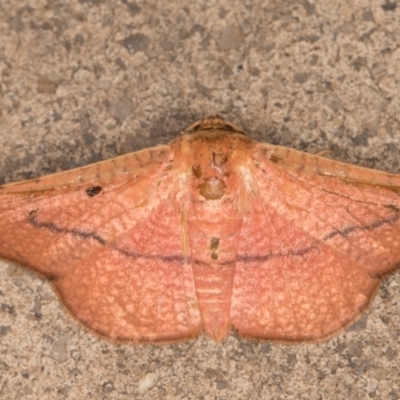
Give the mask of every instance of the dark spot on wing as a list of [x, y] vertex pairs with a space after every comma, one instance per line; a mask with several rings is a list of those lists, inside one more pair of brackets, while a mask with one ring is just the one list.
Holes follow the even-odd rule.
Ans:
[[211, 258], [212, 260], [216, 260], [218, 259], [218, 255], [217, 250], [219, 246], [220, 240], [220, 238], [216, 237], [212, 237], [210, 241]]
[[210, 243], [210, 249], [213, 250], [217, 250], [220, 242], [220, 239], [217, 237], [212, 237]]
[[102, 187], [100, 186], [94, 186], [86, 189], [86, 193], [89, 197], [93, 197], [98, 194], [102, 191]]
[[271, 154], [269, 158], [269, 161], [276, 163], [280, 164], [279, 163], [283, 160], [282, 159], [273, 154]]

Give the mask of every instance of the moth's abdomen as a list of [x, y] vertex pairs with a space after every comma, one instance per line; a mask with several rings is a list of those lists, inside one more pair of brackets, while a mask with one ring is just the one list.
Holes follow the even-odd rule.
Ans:
[[232, 209], [230, 213], [223, 212], [217, 208], [212, 209], [213, 213], [209, 213], [207, 218], [203, 219], [197, 208], [205, 206], [201, 203], [197, 203], [188, 211], [187, 230], [196, 293], [204, 331], [216, 341], [220, 342], [228, 335], [230, 327], [230, 307], [238, 244], [242, 219], [240, 214]]
[[197, 298], [201, 316], [203, 328], [206, 334], [213, 338], [217, 342], [221, 342], [229, 334], [230, 326], [230, 308], [233, 282], [234, 272], [234, 260], [230, 263], [220, 265], [219, 268], [214, 268], [209, 264], [194, 259], [192, 264]]

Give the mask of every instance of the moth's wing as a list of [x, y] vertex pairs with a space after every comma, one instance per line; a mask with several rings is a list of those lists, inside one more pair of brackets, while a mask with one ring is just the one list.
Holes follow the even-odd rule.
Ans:
[[393, 270], [400, 259], [400, 177], [382, 172], [356, 167], [292, 150], [258, 143], [253, 151], [249, 168], [254, 192], [253, 208], [245, 217], [241, 234], [232, 300], [231, 316], [233, 325], [241, 335], [254, 338], [273, 339], [290, 342], [315, 341], [330, 336], [339, 331], [356, 319], [371, 301], [383, 275]]
[[171, 190], [171, 176], [170, 163], [173, 155], [168, 145], [133, 153], [76, 170], [15, 184], [2, 186], [0, 190], [0, 257], [25, 265], [50, 280], [67, 308], [76, 318], [93, 331], [112, 339], [139, 342], [169, 342], [197, 336], [201, 329], [191, 267], [182, 251], [182, 227], [179, 213], [169, 197]]

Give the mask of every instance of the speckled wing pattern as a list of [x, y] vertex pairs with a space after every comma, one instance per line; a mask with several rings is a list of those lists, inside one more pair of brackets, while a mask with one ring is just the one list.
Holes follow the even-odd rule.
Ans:
[[204, 332], [217, 342], [223, 341], [232, 326], [244, 337], [293, 343], [322, 340], [338, 332], [357, 318], [369, 304], [383, 276], [393, 270], [400, 259], [400, 176], [352, 166], [286, 148], [256, 142], [237, 127], [217, 116], [212, 116], [193, 124], [168, 145], [151, 148], [71, 171], [0, 187], [0, 256], [28, 267], [49, 280], [71, 314], [90, 329], [110, 339], [134, 342], [166, 343], [193, 338]]
[[29, 181], [3, 187], [0, 193], [0, 254], [5, 258], [26, 265], [51, 281], [66, 307], [78, 320], [95, 332], [114, 340], [127, 340], [135, 343], [144, 342], [170, 342], [198, 336], [201, 330], [200, 319], [193, 284], [191, 265], [182, 253], [180, 217], [167, 197], [169, 177], [165, 169], [171, 158], [170, 148], [165, 145], [100, 163], [78, 170], [52, 175], [33, 181]]
[[240, 242], [232, 299], [231, 313], [232, 323], [241, 335], [253, 338], [274, 339], [285, 342], [315, 341], [333, 335], [352, 322], [369, 304], [383, 276], [394, 269], [400, 258], [400, 199], [398, 195], [400, 188], [400, 178], [394, 175], [352, 166], [277, 146], [258, 144], [252, 154], [254, 178], [257, 183], [257, 193], [250, 213], [244, 220], [241, 236], [247, 239]]

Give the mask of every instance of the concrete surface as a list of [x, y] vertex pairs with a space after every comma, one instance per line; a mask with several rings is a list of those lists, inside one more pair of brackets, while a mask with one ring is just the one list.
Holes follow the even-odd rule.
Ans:
[[[219, 113], [253, 134], [256, 138], [312, 152], [330, 149], [336, 159], [361, 165], [400, 173], [400, 109], [400, 4], [386, 0], [254, 1], [207, 0], [195, 2], [112, 0], [53, 1], [49, 0], [2, 0], [0, 6], [0, 182], [20, 180], [83, 165], [148, 146], [166, 142], [187, 125], [208, 114]], [[68, 316], [47, 283], [21, 268], [2, 262], [0, 268], [0, 399], [13, 399], [386, 399], [400, 399], [400, 307], [399, 274], [389, 278], [379, 292], [370, 310], [357, 323], [335, 338], [317, 345], [284, 346], [271, 343], [256, 343], [238, 339], [234, 333], [220, 346], [205, 338], [192, 342], [162, 347], [119, 345], [94, 337]]]

